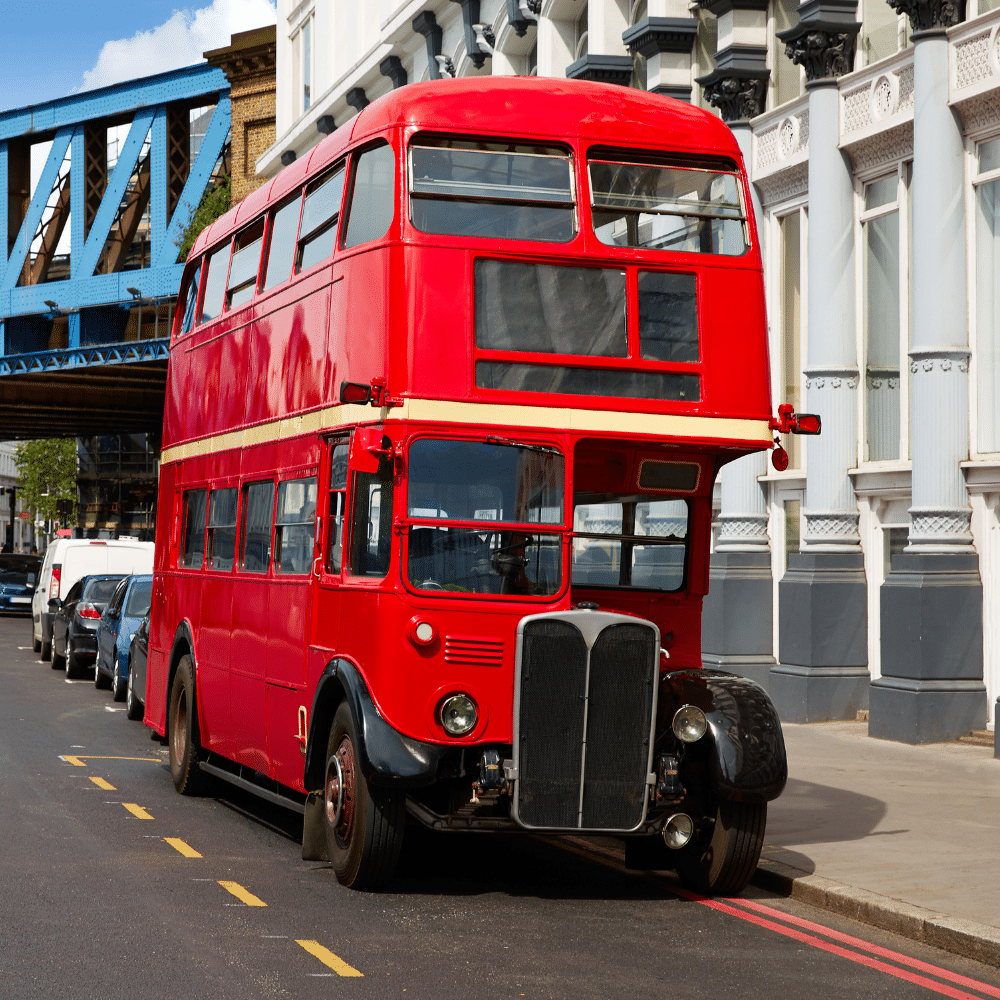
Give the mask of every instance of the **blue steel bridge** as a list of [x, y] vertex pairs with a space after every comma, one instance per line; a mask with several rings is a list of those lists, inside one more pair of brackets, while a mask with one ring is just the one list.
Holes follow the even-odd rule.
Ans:
[[137, 433], [160, 434], [170, 328], [182, 270], [178, 244], [203, 193], [227, 155], [230, 123], [229, 84], [222, 70], [202, 64], [0, 114], [0, 183], [7, 196], [0, 199], [0, 233], [7, 233], [6, 251], [0, 262], [0, 440]]

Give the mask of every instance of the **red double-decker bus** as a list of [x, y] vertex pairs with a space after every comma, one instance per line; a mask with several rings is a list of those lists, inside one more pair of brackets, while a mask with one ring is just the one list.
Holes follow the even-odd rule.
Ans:
[[787, 770], [779, 723], [764, 691], [747, 680], [701, 668], [699, 619], [707, 583], [713, 483], [724, 462], [771, 445], [766, 325], [761, 260], [739, 148], [726, 125], [696, 108], [626, 88], [571, 81], [493, 78], [408, 85], [375, 102], [202, 233], [188, 257], [172, 341], [164, 426], [145, 719], [168, 744], [175, 787], [192, 794], [214, 775], [304, 812], [303, 857], [328, 859], [344, 885], [379, 886], [393, 873], [407, 816], [433, 828], [620, 833], [633, 867], [674, 868], [697, 889], [726, 893], [744, 888], [760, 855], [768, 801], [782, 792]]

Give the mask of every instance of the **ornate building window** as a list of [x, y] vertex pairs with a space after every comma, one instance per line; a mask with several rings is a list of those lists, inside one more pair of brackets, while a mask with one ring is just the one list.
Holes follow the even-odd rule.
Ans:
[[975, 270], [976, 282], [976, 360], [977, 414], [978, 418], [977, 449], [980, 453], [1000, 453], [1000, 392], [997, 387], [997, 374], [1000, 363], [1000, 138], [994, 138], [979, 144], [977, 152], [977, 175], [975, 182], [976, 226]]
[[908, 16], [899, 13], [887, 4], [885, 0], [862, 0], [861, 6], [862, 22], [858, 49], [863, 65], [869, 65], [888, 57], [910, 44], [909, 37], [910, 29]]
[[[695, 42], [695, 63], [693, 77], [709, 74], [715, 67], [715, 58], [718, 42], [718, 24], [716, 16], [699, 7], [697, 15], [697, 32]], [[696, 106], [715, 114], [719, 113], [707, 99], [704, 89], [697, 85], [694, 89]]]
[[905, 164], [893, 173], [865, 185], [861, 218], [863, 266], [863, 317], [865, 372], [865, 439], [863, 453], [868, 462], [899, 460], [906, 457], [907, 421], [902, 420], [906, 391], [905, 374], [908, 370], [909, 329], [907, 303], [909, 271], [905, 222], [901, 230], [901, 208], [905, 208], [909, 169]]
[[314, 72], [313, 43], [313, 24], [314, 16], [311, 12], [297, 25], [290, 38], [292, 50], [293, 117], [297, 119], [310, 108], [314, 96], [313, 83]]

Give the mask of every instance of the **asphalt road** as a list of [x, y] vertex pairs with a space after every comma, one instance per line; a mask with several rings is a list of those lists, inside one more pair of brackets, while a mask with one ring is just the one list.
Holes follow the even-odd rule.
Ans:
[[70, 682], [31, 652], [29, 619], [0, 617], [0, 999], [302, 998], [601, 998], [726, 997], [833, 998], [1000, 997], [1000, 971], [750, 888], [742, 901], [710, 901], [678, 894], [670, 876], [625, 873], [614, 841], [556, 841], [538, 837], [433, 834], [409, 829], [399, 870], [387, 891], [375, 894], [344, 890], [326, 864], [300, 860], [301, 819], [222, 785], [216, 797], [186, 798], [173, 792], [164, 748], [89, 681]]

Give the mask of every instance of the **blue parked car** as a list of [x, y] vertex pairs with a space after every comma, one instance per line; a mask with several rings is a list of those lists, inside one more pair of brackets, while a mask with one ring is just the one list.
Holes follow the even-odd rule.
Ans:
[[121, 581], [104, 611], [97, 632], [98, 649], [95, 673], [95, 686], [99, 688], [112, 687], [114, 701], [125, 700], [128, 675], [128, 659], [130, 642], [150, 608], [152, 587], [152, 575], [132, 575]]
[[0, 553], [0, 612], [31, 614], [31, 601], [41, 564], [41, 559], [35, 556], [7, 553]]

